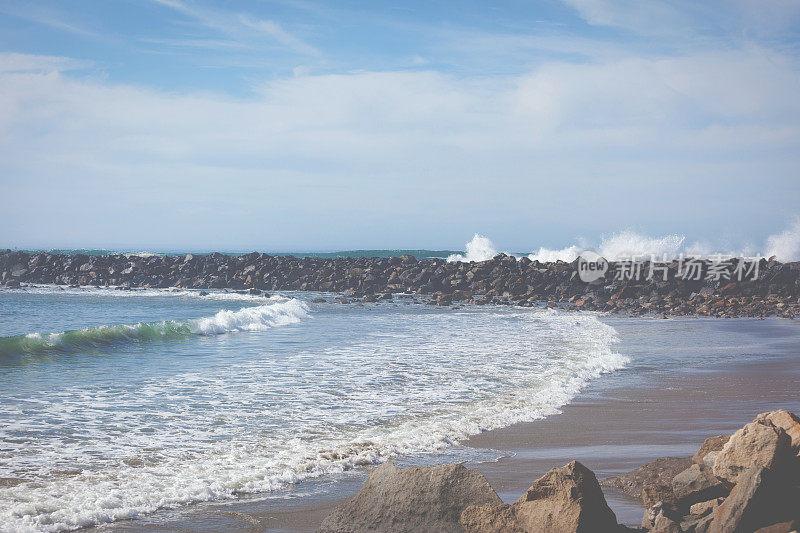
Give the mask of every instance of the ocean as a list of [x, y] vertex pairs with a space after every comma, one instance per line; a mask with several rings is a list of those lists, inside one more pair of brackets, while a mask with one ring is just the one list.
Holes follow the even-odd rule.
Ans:
[[617, 351], [618, 333], [595, 315], [505, 306], [440, 308], [401, 294], [385, 304], [338, 303], [332, 295], [287, 292], [261, 296], [218, 291], [148, 290], [121, 291], [103, 288], [0, 288], [0, 522], [4, 530], [60, 531], [134, 518], [198, 502], [231, 500], [249, 495], [276, 494], [308, 482], [336, 482], [355, 469], [393, 459], [447, 458], [451, 460], [487, 459], [493, 452], [459, 445], [463, 440], [482, 432], [554, 415], [592, 381], [624, 368], [630, 359]]

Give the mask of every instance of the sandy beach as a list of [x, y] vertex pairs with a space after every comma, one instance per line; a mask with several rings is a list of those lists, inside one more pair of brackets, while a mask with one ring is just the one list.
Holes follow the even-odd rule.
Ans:
[[[617, 329], [622, 340], [616, 349], [633, 359], [626, 369], [594, 381], [558, 415], [481, 434], [464, 443], [470, 447], [496, 450], [502, 457], [497, 461], [471, 462], [468, 466], [482, 472], [505, 502], [517, 499], [534, 480], [551, 468], [577, 459], [593, 470], [600, 479], [622, 473], [662, 456], [691, 456], [707, 436], [733, 432], [759, 413], [780, 407], [800, 412], [800, 324], [786, 320], [732, 320], [696, 319], [664, 320], [607, 316], [602, 319]], [[222, 529], [248, 531], [314, 531], [334, 506], [357, 492], [369, 468], [334, 482], [301, 484], [293, 491], [266, 499], [251, 498], [222, 504], [201, 504], [174, 511], [164, 511], [137, 521], [121, 522], [96, 528], [101, 531], [214, 531]], [[640, 502], [615, 490], [605, 488], [606, 498], [622, 524], [639, 525], [644, 510]]]

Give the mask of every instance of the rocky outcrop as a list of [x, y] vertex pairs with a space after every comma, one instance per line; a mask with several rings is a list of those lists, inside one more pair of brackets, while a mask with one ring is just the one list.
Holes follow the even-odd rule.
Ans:
[[665, 278], [642, 275], [639, 280], [618, 280], [614, 263], [604, 277], [590, 283], [580, 281], [575, 263], [541, 263], [500, 254], [491, 260], [476, 263], [448, 262], [442, 259], [418, 259], [410, 255], [387, 258], [301, 258], [253, 253], [240, 255], [212, 254], [176, 256], [101, 255], [30, 253], [0, 250], [0, 284], [12, 287], [38, 283], [129, 288], [169, 288], [249, 290], [302, 290], [340, 293], [374, 302], [386, 301], [386, 294], [411, 293], [423, 295], [438, 306], [467, 301], [474, 304], [503, 303], [525, 306], [555, 305], [576, 310], [596, 310], [641, 315], [770, 316], [794, 317], [800, 314], [800, 262], [788, 263], [760, 260], [758, 278], [684, 280], [677, 276], [678, 262], [668, 265]]
[[552, 469], [539, 479], [512, 505], [488, 505], [468, 507], [461, 516], [461, 522], [467, 532], [481, 533], [515, 531], [546, 531], [554, 533], [612, 531], [617, 528], [617, 521], [613, 512], [608, 506], [598, 482], [593, 472], [576, 460], [562, 467]]
[[663, 458], [626, 474], [605, 480], [602, 484], [623, 489], [625, 480], [632, 487], [631, 479], [644, 482], [641, 497], [646, 509], [641, 524], [647, 531], [671, 531], [688, 533], [725, 532], [780, 531], [790, 532], [800, 518], [800, 471], [790, 466], [796, 465], [797, 458], [789, 432], [793, 434], [797, 427], [798, 416], [784, 410], [778, 410], [758, 415], [755, 420], [729, 436], [717, 436], [706, 439], [698, 452], [688, 460], [690, 467], [674, 474], [674, 466], [681, 463], [674, 458]]
[[797, 454], [800, 452], [800, 417], [788, 411], [782, 409], [761, 414], [756, 417], [753, 422], [768, 421], [776, 427], [783, 429], [789, 437], [791, 442], [792, 453]]
[[708, 515], [714, 512], [719, 505], [724, 501], [724, 498], [716, 498], [691, 505], [689, 512], [691, 514], [699, 517], [703, 517]]
[[389, 462], [373, 470], [362, 488], [354, 498], [336, 508], [322, 523], [319, 531], [335, 533], [370, 531], [415, 532], [427, 531], [458, 532], [463, 531], [460, 521], [461, 514], [468, 506], [485, 504], [498, 505], [502, 502], [483, 475], [458, 464], [400, 469]]
[[729, 483], [716, 477], [712, 468], [705, 465], [693, 464], [692, 466], [675, 476], [672, 481], [672, 488], [678, 504], [681, 508], [688, 508], [694, 504], [727, 495], [730, 489]]
[[715, 511], [709, 529], [709, 533], [728, 533], [749, 532], [778, 523], [796, 518], [800, 511], [796, 507], [799, 501], [796, 488], [778, 472], [758, 466], [752, 466], [740, 474], [739, 481], [726, 499]]
[[[713, 461], [718, 453], [730, 439], [730, 435], [717, 435], [719, 436], [707, 437], [699, 449], [692, 458], [692, 461], [699, 464], [709, 464], [713, 467]], [[706, 462], [705, 458], [710, 454], [713, 454], [710, 460]]]
[[665, 457], [657, 459], [630, 472], [621, 475], [608, 478], [601, 482], [602, 486], [616, 489], [634, 498], [642, 497], [642, 491], [647, 485], [649, 494], [647, 498], [655, 498], [654, 503], [663, 499], [653, 495], [659, 491], [659, 486], [671, 492], [672, 479], [679, 473], [691, 466], [692, 462], [689, 458]]
[[740, 477], [748, 469], [755, 466], [771, 469], [787, 466], [791, 451], [791, 440], [784, 430], [772, 424], [767, 417], [748, 424], [736, 432], [724, 446], [715, 458], [713, 472], [715, 476], [733, 483], [738, 483]]
[[[631, 472], [604, 481], [602, 485], [633, 494], [639, 489], [645, 508], [641, 529], [632, 529], [618, 524], [593, 472], [577, 461], [552, 469], [539, 479], [513, 504], [503, 504], [483, 476], [460, 465], [399, 469], [390, 463], [374, 469], [357, 496], [340, 506], [323, 521], [321, 532], [377, 531], [465, 531], [470, 533], [533, 532], [588, 532], [645, 531], [661, 533], [710, 533], [733, 532], [788, 533], [796, 530], [800, 521], [800, 475], [797, 470], [785, 467], [795, 458], [791, 437], [798, 417], [784, 409], [762, 414], [728, 438], [721, 435], [707, 439], [694, 458], [661, 458]], [[718, 454], [713, 468], [708, 465], [711, 454]]]

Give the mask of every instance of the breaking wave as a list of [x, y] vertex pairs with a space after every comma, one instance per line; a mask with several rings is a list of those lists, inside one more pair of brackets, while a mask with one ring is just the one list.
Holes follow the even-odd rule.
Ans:
[[[362, 465], [377, 464], [397, 456], [442, 453], [475, 433], [554, 415], [592, 380], [624, 367], [630, 360], [613, 349], [618, 340], [616, 330], [590, 315], [576, 316], [556, 311], [509, 309], [482, 309], [477, 312], [421, 314], [370, 314], [364, 335], [344, 343], [315, 345], [288, 358], [261, 357], [235, 361], [222, 376], [201, 372], [187, 372], [146, 382], [128, 391], [92, 391], [80, 386], [57, 392], [58, 401], [43, 401], [34, 415], [44, 423], [70, 423], [78, 413], [90, 438], [77, 449], [44, 439], [29, 453], [12, 453], [9, 466], [28, 473], [22, 484], [0, 488], [0, 522], [15, 530], [62, 531], [136, 517], [194, 502], [229, 499], [245, 494], [273, 491], [304, 480], [337, 475]], [[51, 474], [54, 458], [84, 457], [89, 446], [95, 464], [70, 477]], [[120, 437], [108, 430], [109, 426], [130, 429]], [[219, 432], [235, 434], [235, 438], [221, 440]], [[184, 407], [200, 402], [208, 405], [202, 409]], [[32, 446], [26, 441], [18, 447], [30, 452]], [[153, 417], [166, 422], [153, 428]], [[220, 428], [220, 419], [231, 427]]]
[[790, 227], [781, 233], [770, 236], [767, 240], [767, 251], [765, 256], [769, 257], [774, 256], [783, 261], [791, 261], [800, 260], [800, 218], [796, 218]]
[[489, 260], [494, 257], [498, 253], [490, 239], [477, 233], [476, 233], [470, 242], [466, 243], [466, 254], [453, 254], [447, 257], [447, 262], [453, 262], [457, 261], [464, 262], [469, 262], [473, 261], [477, 262]]
[[[718, 254], [741, 257], [758, 256], [768, 258], [775, 256], [779, 261], [786, 262], [800, 260], [800, 217], [783, 232], [769, 236], [763, 249], [766, 253], [757, 253], [746, 247], [737, 250], [723, 249], [699, 242], [688, 244], [686, 236], [677, 234], [671, 234], [660, 236], [650, 236], [627, 229], [611, 235], [602, 237], [599, 244], [592, 244], [584, 241], [561, 248], [553, 248], [541, 247], [526, 256], [532, 261], [547, 262], [563, 261], [573, 262], [583, 250], [592, 249], [608, 260], [615, 261], [637, 256], [673, 259], [681, 254], [697, 257], [709, 257]], [[489, 238], [476, 233], [471, 241], [465, 244], [467, 254], [451, 254], [446, 261], [476, 262], [489, 260], [499, 252]], [[524, 255], [504, 252], [518, 258]]]
[[215, 335], [240, 331], [263, 331], [270, 328], [298, 322], [308, 314], [308, 306], [298, 299], [290, 299], [279, 302], [244, 308], [235, 311], [223, 310], [210, 317], [142, 323], [130, 325], [107, 325], [47, 334], [35, 333], [0, 338], [0, 355], [48, 353], [46, 352], [70, 352], [90, 348], [105, 347], [124, 342], [166, 340], [195, 335]]

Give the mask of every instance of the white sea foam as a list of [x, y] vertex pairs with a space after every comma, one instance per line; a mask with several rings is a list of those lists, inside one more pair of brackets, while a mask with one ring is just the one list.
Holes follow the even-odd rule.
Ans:
[[788, 229], [782, 232], [768, 237], [766, 245], [766, 257], [776, 256], [780, 261], [796, 261], [800, 260], [800, 218], [796, 218]]
[[[377, 463], [398, 455], [442, 451], [474, 433], [555, 414], [592, 379], [625, 366], [627, 359], [613, 350], [617, 332], [592, 316], [539, 310], [483, 308], [459, 312], [373, 313], [362, 319], [370, 326], [358, 337], [276, 357], [259, 357], [231, 363], [224, 373], [188, 372], [131, 387], [100, 388], [89, 383], [46, 391], [34, 398], [9, 396], [0, 407], [0, 414], [8, 423], [0, 429], [6, 448], [0, 455], [8, 471], [26, 480], [13, 487], [0, 487], [0, 521], [7, 530], [59, 531], [133, 517], [190, 502], [230, 498], [239, 494], [273, 490], [304, 479], [339, 473], [357, 466]], [[47, 434], [18, 443], [7, 437], [20, 431], [36, 432], [39, 427]], [[87, 465], [71, 474], [56, 471], [66, 463]], [[239, 321], [220, 316], [221, 325], [239, 327]], [[15, 409], [27, 412], [25, 417], [14, 417]]]
[[675, 234], [658, 237], [647, 236], [630, 230], [626, 230], [603, 239], [599, 248], [599, 254], [609, 260], [617, 260], [637, 256], [674, 257], [678, 255], [685, 240], [684, 236]]
[[227, 333], [237, 331], [263, 331], [273, 327], [297, 323], [303, 318], [308, 316], [309, 309], [305, 303], [297, 299], [290, 299], [285, 301], [237, 310], [221, 310], [212, 317], [189, 320], [188, 324], [191, 332], [206, 335]]
[[[738, 257], [749, 257], [758, 256], [768, 258], [772, 256], [783, 262], [800, 260], [800, 218], [797, 218], [785, 231], [767, 237], [764, 248], [765, 253], [759, 253], [750, 245], [734, 249], [698, 242], [688, 243], [685, 235], [675, 234], [651, 236], [628, 229], [601, 238], [599, 244], [591, 244], [582, 239], [579, 243], [560, 248], [542, 247], [526, 256], [531, 260], [536, 260], [543, 263], [559, 261], [572, 262], [577, 258], [581, 251], [588, 249], [595, 251], [608, 260], [614, 261], [628, 259], [635, 256], [643, 258], [674, 259], [681, 254], [694, 257], [707, 258], [718, 255]], [[476, 233], [472, 240], [466, 244], [466, 254], [453, 254], [448, 257], [447, 261], [486, 261], [498, 253], [488, 238]]]
[[543, 263], [560, 261], [570, 262], [574, 261], [578, 255], [584, 248], [574, 245], [561, 249], [556, 249], [556, 250], [540, 247], [538, 251], [529, 255], [528, 258], [533, 261], [538, 261]]
[[455, 261], [466, 262], [474, 261], [476, 262], [485, 261], [493, 258], [498, 253], [490, 239], [477, 233], [473, 237], [470, 242], [465, 244], [466, 254], [453, 254], [447, 257], [447, 262], [457, 262]]

